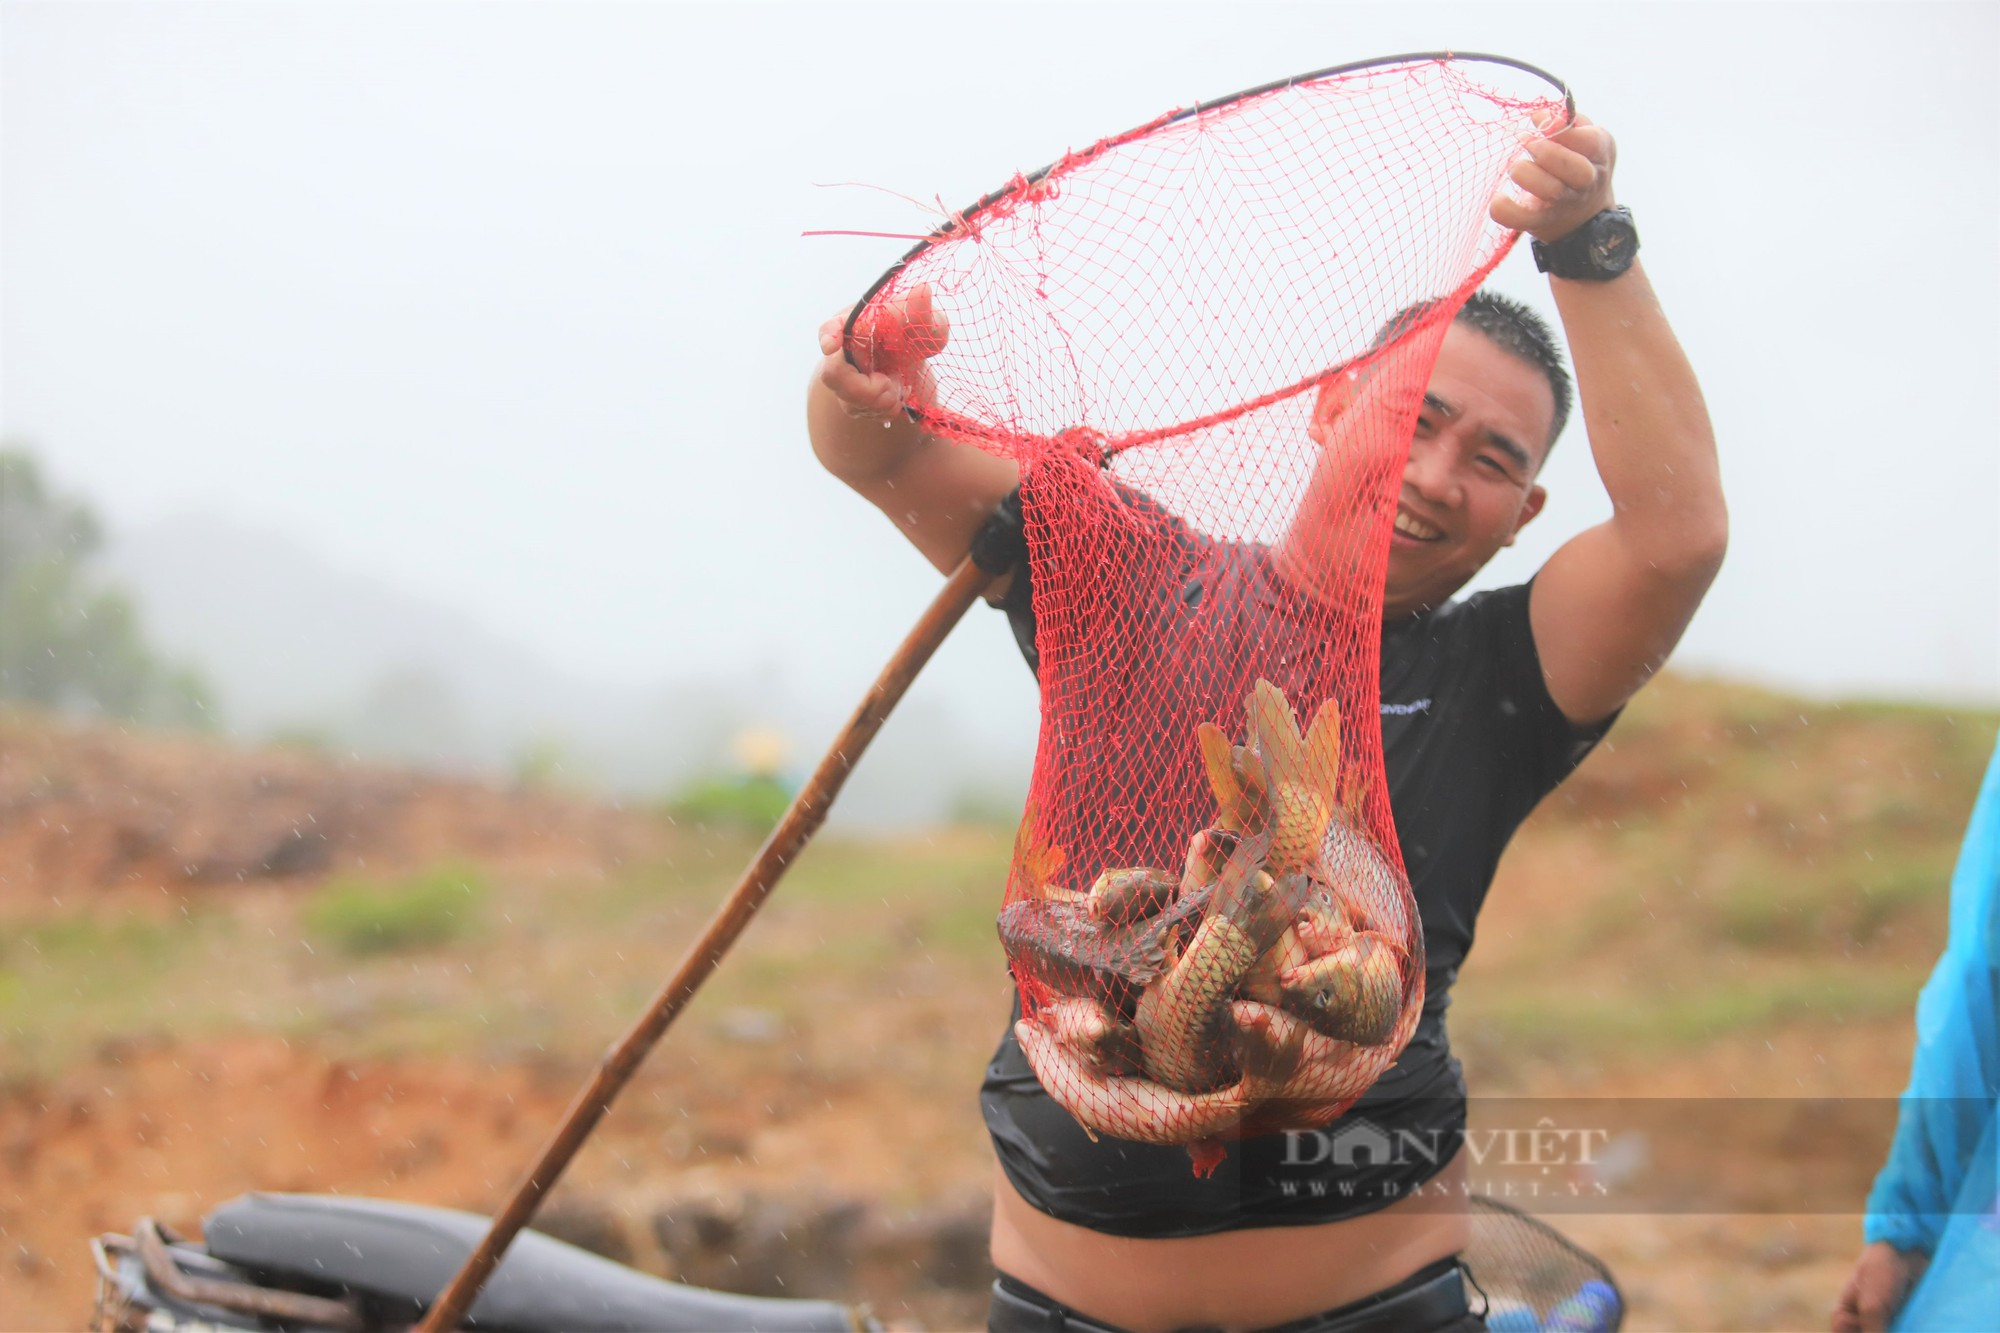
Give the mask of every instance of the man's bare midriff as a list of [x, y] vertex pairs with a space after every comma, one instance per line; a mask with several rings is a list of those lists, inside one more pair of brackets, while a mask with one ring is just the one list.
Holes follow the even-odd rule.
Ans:
[[1469, 1217], [1463, 1194], [1466, 1171], [1462, 1153], [1414, 1196], [1373, 1213], [1318, 1225], [1246, 1229], [1186, 1238], [1136, 1239], [1104, 1234], [1052, 1218], [1026, 1202], [997, 1168], [991, 1254], [996, 1267], [1082, 1315], [1141, 1333], [1161, 1333], [1197, 1325], [1246, 1330], [1278, 1324], [1349, 1303], [1408, 1277], [1429, 1263], [1462, 1252], [1469, 1240]]

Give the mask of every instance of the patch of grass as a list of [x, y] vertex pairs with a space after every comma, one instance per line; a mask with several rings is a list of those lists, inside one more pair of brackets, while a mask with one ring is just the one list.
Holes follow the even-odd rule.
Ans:
[[1883, 933], [1886, 927], [1922, 911], [1935, 911], [1942, 920], [1949, 900], [1951, 866], [1940, 858], [1930, 857], [1875, 866], [1871, 872], [1857, 879], [1848, 893], [1847, 932], [1857, 942], [1867, 943]]
[[987, 900], [953, 904], [934, 913], [924, 927], [924, 938], [932, 947], [968, 955], [992, 954], [996, 959], [1003, 956], [998, 939], [996, 923], [998, 912], [997, 895], [989, 895]]
[[1022, 819], [1025, 793], [1017, 790], [968, 785], [954, 793], [947, 812], [947, 821], [952, 824], [982, 826], [1003, 829], [1010, 835]]
[[1886, 851], [1880, 856], [1865, 851], [1807, 868], [1788, 867], [1772, 858], [1756, 858], [1749, 869], [1738, 872], [1730, 889], [1716, 897], [1704, 919], [1709, 935], [1747, 948], [1772, 950], [1821, 949], [1836, 942], [1870, 943], [1894, 926], [1925, 913], [1942, 914], [1949, 890], [1950, 865], [1933, 851], [1898, 857]]
[[[984, 898], [996, 914], [1005, 887], [1013, 830], [964, 825], [897, 840], [824, 837], [814, 843], [801, 858], [795, 871], [796, 897], [816, 903], [842, 905], [858, 911], [885, 906], [926, 908], [971, 898]], [[789, 882], [784, 892], [791, 894], [795, 888]]]
[[107, 1038], [202, 1029], [241, 1018], [231, 987], [238, 974], [231, 970], [238, 936], [234, 923], [221, 913], [199, 912], [165, 919], [69, 914], [29, 921], [0, 934], [0, 1064], [18, 1071], [48, 1071], [59, 1068]]
[[791, 791], [775, 778], [767, 776], [708, 776], [692, 782], [668, 801], [667, 811], [674, 819], [705, 827], [749, 830], [762, 836], [774, 828], [794, 799]]
[[1742, 883], [1715, 903], [1708, 919], [1713, 934], [1750, 948], [1797, 947], [1822, 937], [1830, 904], [1824, 896], [1801, 890], [1797, 884], [1759, 880]]
[[3, 955], [21, 958], [32, 954], [58, 967], [110, 963], [115, 966], [148, 966], [158, 963], [186, 931], [145, 917], [127, 917], [109, 920], [81, 915], [60, 917], [31, 924], [6, 941]]
[[1509, 987], [1459, 996], [1455, 1011], [1478, 1039], [1496, 1040], [1502, 1049], [1553, 1054], [1608, 1054], [1660, 1047], [1687, 1047], [1739, 1031], [1768, 1029], [1795, 1022], [1848, 1023], [1910, 1013], [1923, 977], [1891, 973], [1819, 968], [1727, 981], [1712, 980], [1644, 991], [1632, 986], [1620, 990], [1616, 1003], [1580, 1003], [1574, 988]]
[[488, 889], [484, 877], [476, 868], [449, 864], [399, 882], [386, 883], [350, 878], [332, 880], [315, 894], [304, 912], [307, 930], [348, 955], [361, 955], [427, 948], [451, 942], [465, 935], [474, 924]]

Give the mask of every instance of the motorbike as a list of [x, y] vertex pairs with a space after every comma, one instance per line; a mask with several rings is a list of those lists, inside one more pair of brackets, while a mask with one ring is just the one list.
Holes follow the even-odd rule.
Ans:
[[[385, 1200], [304, 1194], [251, 1193], [222, 1205], [205, 1219], [201, 1243], [178, 1237], [150, 1218], [140, 1218], [131, 1236], [105, 1235], [92, 1240], [98, 1286], [92, 1328], [100, 1333], [204, 1333], [247, 1329], [313, 1333], [395, 1333], [415, 1325], [488, 1231], [490, 1219], [466, 1212]], [[882, 1327], [863, 1307], [830, 1301], [760, 1298], [702, 1289], [644, 1274], [533, 1230], [523, 1230], [485, 1284], [463, 1323], [466, 1328], [541, 1333], [877, 1333]]]
[[[226, 1330], [282, 1330], [286, 1333], [400, 1333], [418, 1321], [486, 1233], [490, 1219], [466, 1212], [385, 1200], [306, 1194], [251, 1193], [220, 1206], [205, 1219], [201, 1242], [181, 1237], [149, 1218], [140, 1218], [131, 1235], [103, 1235], [92, 1240], [98, 1290], [91, 1327], [98, 1333], [220, 1333]], [[753, 1297], [689, 1286], [645, 1274], [536, 1231], [523, 1230], [484, 1286], [463, 1327], [512, 1333], [880, 1333], [882, 1327], [865, 1306], [820, 1300]], [[1493, 1333], [1596, 1333], [1620, 1327], [1624, 1299], [1607, 1267], [1540, 1220], [1495, 1198], [1472, 1197], [1473, 1239], [1464, 1261]]]

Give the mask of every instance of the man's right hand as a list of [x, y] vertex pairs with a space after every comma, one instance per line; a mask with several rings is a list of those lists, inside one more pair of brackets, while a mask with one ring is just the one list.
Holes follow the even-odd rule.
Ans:
[[851, 309], [823, 323], [818, 334], [823, 358], [818, 377], [849, 416], [866, 419], [889, 419], [908, 403], [928, 398], [932, 385], [927, 362], [945, 347], [949, 336], [949, 320], [933, 310], [929, 285], [920, 283], [885, 306], [864, 312], [854, 327], [854, 361], [846, 356], [845, 330]]

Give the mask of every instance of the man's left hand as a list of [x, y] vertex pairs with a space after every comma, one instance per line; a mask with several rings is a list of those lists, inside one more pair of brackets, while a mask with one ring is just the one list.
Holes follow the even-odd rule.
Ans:
[[1834, 1333], [1880, 1333], [1885, 1330], [1928, 1265], [1928, 1256], [1920, 1251], [1903, 1252], [1882, 1241], [1865, 1246], [1835, 1305], [1830, 1326]]
[[1490, 207], [1490, 215], [1499, 225], [1525, 232], [1545, 244], [1552, 243], [1613, 205], [1612, 177], [1616, 154], [1614, 141], [1608, 132], [1579, 114], [1574, 123], [1553, 136], [1526, 141], [1524, 155], [1510, 168], [1510, 177], [1517, 190], [1497, 194]]

